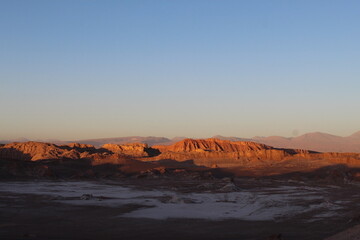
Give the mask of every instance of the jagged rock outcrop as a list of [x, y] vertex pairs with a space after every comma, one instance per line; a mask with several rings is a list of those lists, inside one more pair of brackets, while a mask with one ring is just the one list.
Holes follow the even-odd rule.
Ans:
[[155, 159], [172, 159], [180, 161], [193, 160], [197, 164], [198, 164], [210, 167], [216, 165], [220, 167], [230, 167], [242, 165], [257, 165], [269, 160], [278, 161], [283, 160], [296, 154], [300, 157], [305, 158], [311, 153], [308, 151], [302, 150], [298, 150], [276, 149], [263, 144], [260, 144], [252, 142], [234, 142], [227, 140], [221, 140], [213, 138], [209, 139], [200, 139], [196, 140], [192, 139], [186, 139], [184, 140], [169, 146], [152, 146], [157, 149], [162, 153]]
[[246, 142], [242, 141], [234, 142], [226, 140], [221, 140], [214, 138], [208, 139], [185, 139], [172, 145], [168, 146], [153, 146], [153, 148], [157, 148], [161, 151], [184, 152], [190, 152], [197, 151], [202, 152], [206, 151], [217, 152], [238, 152], [243, 151], [241, 152], [259, 151], [265, 149], [273, 149], [270, 147], [265, 145], [252, 142]]
[[75, 143], [64, 145], [59, 146], [54, 144], [49, 143], [37, 142], [30, 141], [30, 142], [17, 143], [17, 142], [4, 145], [5, 146], [0, 147], [0, 158], [7, 159], [13, 159], [20, 160], [33, 161], [51, 159], [72, 159], [91, 158], [99, 154], [103, 154], [102, 152], [91, 145], [81, 144]]
[[296, 149], [281, 149], [275, 148], [262, 144], [251, 142], [246, 142], [242, 141], [236, 142], [212, 138], [210, 139], [186, 139], [184, 140], [169, 146], [152, 146], [162, 153], [154, 159], [173, 159], [179, 161], [185, 161], [192, 160], [195, 164], [210, 167], [215, 165], [219, 167], [254, 166], [265, 165], [283, 161], [296, 160], [309, 160], [313, 161], [318, 160], [323, 160], [322, 164], [330, 163], [341, 164], [346, 164], [354, 166], [360, 166], [360, 154], [354, 153], [320, 153], [306, 150]]
[[47, 159], [57, 159], [65, 157], [75, 159], [79, 159], [79, 153], [75, 151], [68, 150], [62, 149], [54, 144], [38, 142], [26, 142], [24, 143], [13, 143], [7, 144], [0, 148], [0, 157], [7, 159], [28, 160], [33, 161]]
[[88, 151], [92, 151], [96, 149], [93, 145], [87, 144], [74, 143], [70, 143], [65, 145], [60, 145], [63, 147], [67, 147], [78, 150]]
[[149, 155], [149, 153], [147, 151], [149, 148], [147, 144], [139, 143], [131, 143], [129, 144], [125, 144], [121, 145], [117, 144], [106, 144], [101, 147], [104, 149], [106, 149], [114, 153], [135, 157], [148, 157]]

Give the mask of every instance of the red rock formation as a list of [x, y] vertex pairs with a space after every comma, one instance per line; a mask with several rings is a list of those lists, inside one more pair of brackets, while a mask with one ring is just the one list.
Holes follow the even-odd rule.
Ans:
[[74, 143], [70, 143], [65, 145], [60, 145], [63, 146], [79, 150], [81, 149], [84, 150], [89, 150], [87, 151], [95, 150], [95, 147], [93, 145], [87, 144]]
[[114, 153], [135, 157], [148, 157], [149, 155], [146, 151], [147, 148], [148, 150], [148, 146], [147, 144], [139, 143], [132, 143], [128, 144], [125, 144], [121, 145], [115, 144], [106, 144], [101, 147], [104, 149], [106, 149]]
[[[152, 146], [157, 149], [162, 153], [155, 159], [172, 159], [180, 161], [193, 160], [195, 164], [197, 164], [211, 167], [211, 166], [216, 165], [220, 167], [230, 167], [242, 165], [254, 165], [261, 164], [263, 161], [270, 160], [280, 161], [292, 154], [284, 150], [275, 149], [265, 145], [252, 142], [234, 142], [226, 140], [221, 140], [212, 138], [210, 139], [202, 139], [196, 140], [190, 139], [186, 139], [170, 146]], [[301, 154], [305, 155], [309, 153], [306, 151]]]
[[322, 160], [322, 164], [330, 163], [345, 164], [356, 166], [360, 166], [360, 154], [352, 153], [318, 153], [305, 150], [291, 149], [278, 149], [262, 144], [251, 142], [242, 142], [244, 141], [235, 142], [210, 138], [212, 139], [201, 139], [197, 140], [189, 139], [184, 140], [169, 146], [152, 146], [162, 152], [159, 156], [152, 158], [157, 160], [164, 159], [173, 159], [179, 161], [183, 161], [192, 160], [196, 164], [210, 167], [216, 165], [220, 167], [253, 166], [265, 165], [288, 160], [312, 160]]
[[251, 151], [258, 151], [264, 149], [270, 149], [272, 148], [265, 145], [252, 142], [242, 142], [244, 141], [234, 142], [226, 140], [221, 140], [213, 138], [209, 139], [196, 139], [198, 140], [190, 139], [185, 139], [172, 145], [168, 146], [153, 146], [153, 148], [157, 148], [161, 151], [184, 152], [202, 151], [221, 152], [230, 152]]
[[345, 164], [349, 166], [360, 166], [360, 154], [352, 153], [318, 153], [305, 150], [283, 149], [278, 149], [262, 144], [251, 142], [234, 142], [226, 140], [221, 140], [212, 138], [195, 140], [191, 139], [186, 139], [169, 146], [155, 146], [151, 149], [145, 144], [138, 143], [121, 145], [113, 144], [105, 144], [102, 148], [97, 149], [90, 145], [79, 144], [75, 143], [67, 145], [58, 146], [53, 144], [37, 142], [13, 143], [0, 147], [0, 158], [7, 159], [27, 160], [34, 161], [48, 159], [86, 159], [90, 160], [96, 165], [105, 163], [120, 164], [129, 164], [127, 160], [154, 161], [162, 160], [191, 161], [196, 165], [211, 167], [211, 166], [226, 167], [248, 167], [267, 166], [287, 162], [287, 166], [294, 166], [300, 163], [308, 163], [313, 166], [323, 166], [333, 164]]
[[24, 143], [13, 143], [7, 144], [0, 148], [0, 157], [5, 158], [12, 159], [25, 160], [29, 160], [34, 161], [44, 159], [56, 159], [61, 158], [66, 156], [67, 157], [76, 159], [79, 157], [77, 152], [73, 152], [59, 148], [59, 147], [53, 144], [38, 142], [26, 142]]

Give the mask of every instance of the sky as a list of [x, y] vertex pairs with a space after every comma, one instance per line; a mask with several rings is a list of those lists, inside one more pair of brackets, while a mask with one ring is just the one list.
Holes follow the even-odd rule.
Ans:
[[31, 0], [0, 0], [0, 139], [13, 139], [23, 137], [33, 139], [57, 139], [61, 140], [129, 136], [165, 136], [210, 137], [216, 135], [246, 137], [279, 135], [289, 137], [317, 131], [346, 136], [360, 130], [360, 5], [360, 1], [304, 0], [295, 1], [265, 0], [250, 0], [246, 1], [218, 0], [143, 0], [114, 1], [104, 0]]

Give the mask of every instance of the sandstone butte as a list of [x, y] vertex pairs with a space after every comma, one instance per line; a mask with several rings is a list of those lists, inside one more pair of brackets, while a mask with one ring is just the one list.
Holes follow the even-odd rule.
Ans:
[[211, 138], [209, 139], [186, 139], [169, 146], [159, 145], [150, 147], [144, 143], [118, 144], [106, 144], [99, 148], [90, 145], [74, 143], [63, 145], [57, 145], [48, 143], [36, 142], [14, 143], [7, 144], [0, 147], [0, 159], [12, 159], [28, 161], [34, 161], [50, 159], [90, 159], [93, 165], [104, 164], [102, 163], [124, 164], [132, 160], [147, 162], [152, 162], [162, 160], [172, 160], [180, 162], [189, 161], [196, 165], [211, 167], [218, 167], [222, 168], [231, 167], [247, 167], [265, 166], [276, 164], [298, 162], [305, 163], [310, 162], [316, 165], [322, 166], [338, 164], [344, 164], [350, 167], [360, 167], [360, 153], [335, 153], [333, 152], [323, 153], [297, 149], [285, 149], [275, 148], [259, 143], [239, 141], [235, 142]]

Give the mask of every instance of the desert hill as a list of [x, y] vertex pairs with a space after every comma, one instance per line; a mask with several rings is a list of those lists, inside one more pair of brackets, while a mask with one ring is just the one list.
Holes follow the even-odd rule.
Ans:
[[131, 158], [143, 161], [157, 161], [163, 159], [170, 159], [178, 161], [204, 159], [218, 159], [218, 163], [220, 164], [227, 159], [231, 159], [235, 165], [241, 165], [244, 160], [254, 165], [257, 161], [278, 161], [292, 159], [333, 159], [356, 160], [360, 155], [357, 153], [342, 153], [330, 152], [324, 153], [306, 150], [298, 149], [275, 148], [264, 144], [246, 141], [238, 141], [222, 140], [214, 138], [208, 139], [185, 139], [171, 145], [156, 145], [152, 146], [142, 143], [118, 144], [105, 144], [99, 148], [89, 144], [73, 143], [62, 145], [58, 145], [49, 143], [37, 142], [11, 143], [0, 146], [0, 158], [33, 161], [51, 159], [80, 159], [87, 158], [91, 159], [104, 158], [113, 158], [120, 156]]
[[275, 148], [267, 145], [253, 142], [246, 142], [242, 141], [234, 142], [227, 140], [223, 140], [211, 138], [209, 139], [186, 139], [172, 145], [166, 146], [153, 146], [153, 148], [158, 149], [161, 154], [155, 157], [156, 159], [167, 158], [179, 161], [191, 160], [200, 165], [209, 166], [216, 165], [220, 167], [251, 166], [263, 166], [286, 161], [296, 161], [300, 160], [304, 162], [317, 161], [316, 164], [322, 163], [326, 164], [335, 163], [343, 163], [356, 165], [360, 164], [359, 160], [360, 154], [356, 153], [340, 153], [330, 152], [324, 153], [306, 150], [298, 149]]
[[252, 142], [223, 140], [211, 138], [209, 139], [186, 139], [167, 146], [163, 145], [149, 146], [143, 143], [121, 144], [106, 144], [99, 148], [86, 144], [75, 143], [60, 145], [38, 142], [12, 143], [0, 146], [0, 176], [35, 176], [39, 177], [48, 176], [86, 176], [90, 177], [99, 176], [103, 177], [120, 176], [135, 174], [153, 174], [174, 172], [184, 174], [191, 170], [202, 174], [207, 171], [213, 172], [222, 169], [221, 171], [237, 175], [258, 175], [263, 176], [281, 174], [291, 172], [307, 172], [322, 168], [339, 164], [346, 167], [359, 169], [360, 163], [360, 153], [323, 153], [306, 150], [276, 148], [263, 144]]

